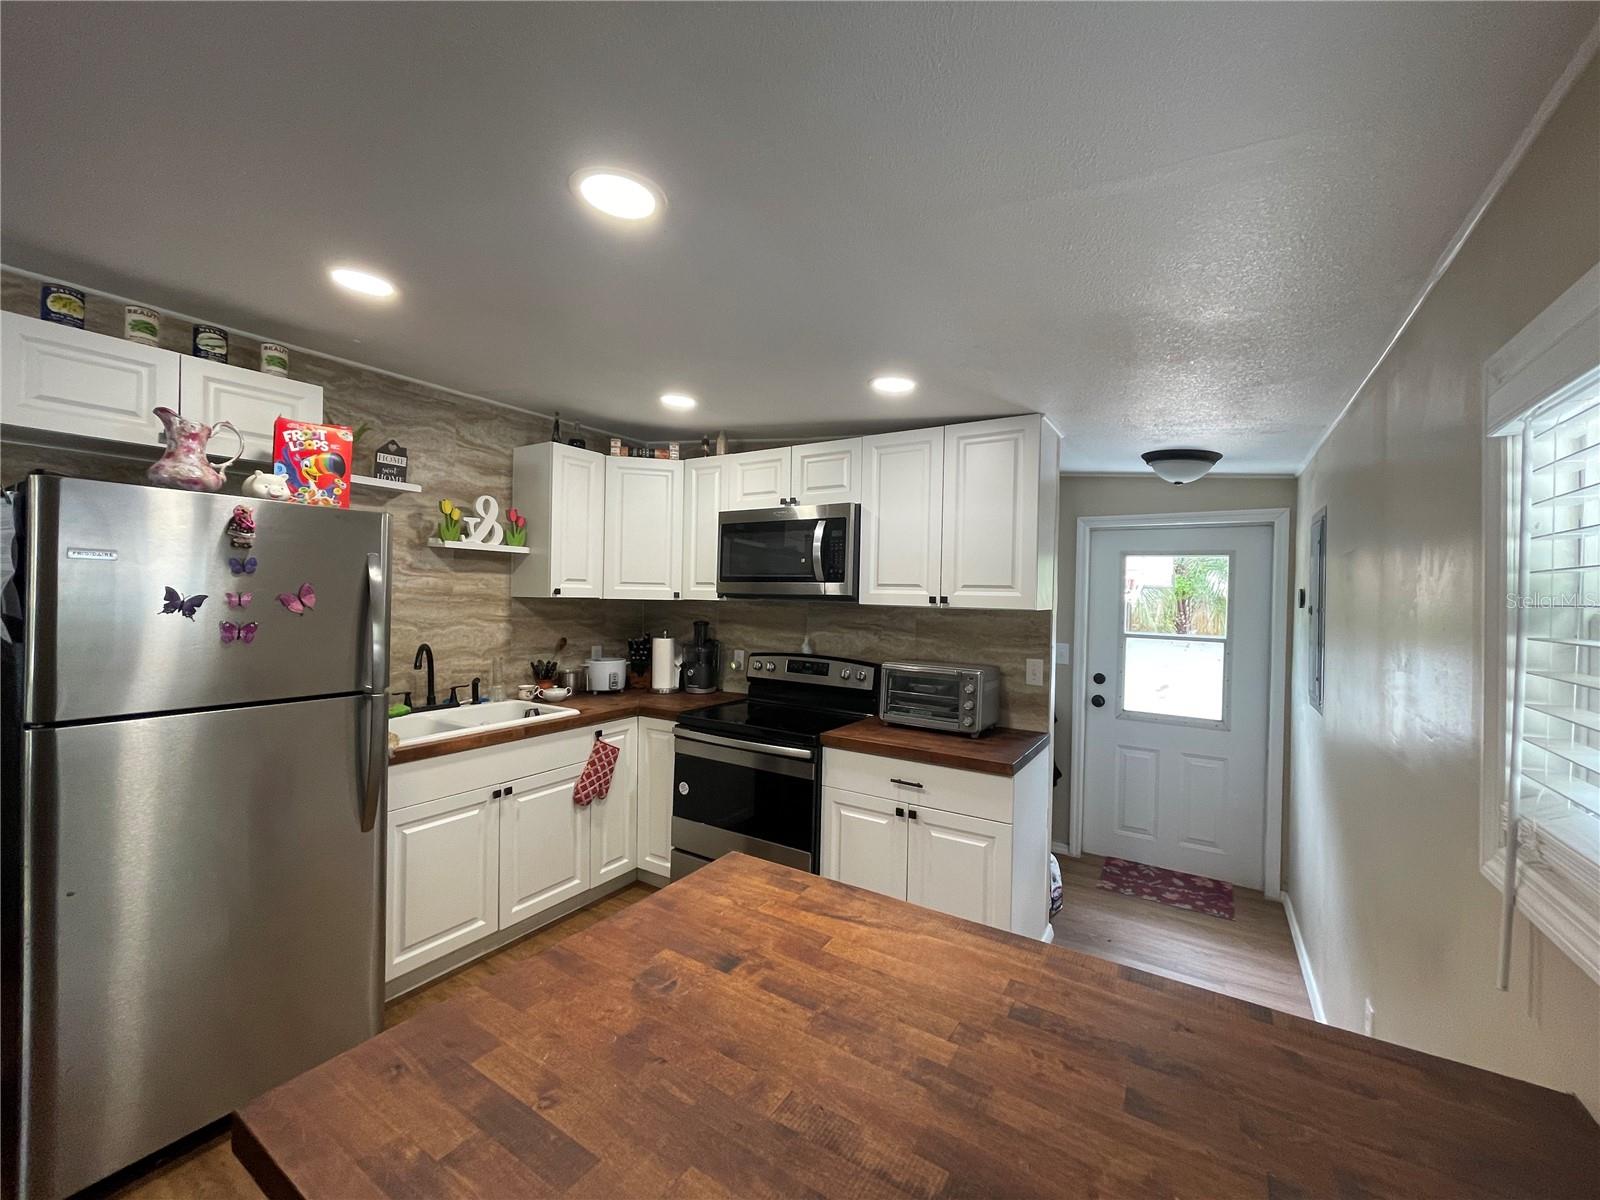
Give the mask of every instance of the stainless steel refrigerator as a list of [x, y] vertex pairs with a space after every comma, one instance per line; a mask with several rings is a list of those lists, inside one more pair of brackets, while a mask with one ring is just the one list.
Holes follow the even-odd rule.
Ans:
[[[387, 750], [388, 516], [36, 475], [6, 497], [11, 506], [10, 577], [5, 586], [4, 1001], [4, 1189], [6, 1196], [61, 1197], [208, 1123], [380, 1029], [382, 997], [383, 816]], [[237, 504], [253, 505], [254, 545], [233, 545], [228, 523]]]

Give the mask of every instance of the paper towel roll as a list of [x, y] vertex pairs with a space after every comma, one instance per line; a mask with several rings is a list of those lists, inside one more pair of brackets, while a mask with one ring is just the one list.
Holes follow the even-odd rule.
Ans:
[[669, 693], [679, 691], [679, 670], [682, 660], [677, 640], [670, 637], [653, 637], [652, 642], [652, 664], [651, 691], [659, 693]]

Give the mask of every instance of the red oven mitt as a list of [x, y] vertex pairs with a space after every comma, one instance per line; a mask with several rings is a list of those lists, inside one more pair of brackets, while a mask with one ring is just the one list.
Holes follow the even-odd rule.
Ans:
[[596, 736], [588, 761], [575, 786], [574, 801], [577, 806], [585, 807], [608, 794], [621, 748]]

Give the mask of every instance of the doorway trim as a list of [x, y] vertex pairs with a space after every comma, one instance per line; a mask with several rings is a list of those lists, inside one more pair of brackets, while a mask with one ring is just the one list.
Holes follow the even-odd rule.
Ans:
[[1094, 531], [1118, 529], [1272, 526], [1272, 596], [1270, 629], [1268, 719], [1265, 792], [1266, 806], [1263, 835], [1263, 892], [1268, 899], [1281, 899], [1282, 838], [1284, 802], [1285, 704], [1287, 689], [1287, 629], [1289, 594], [1289, 508], [1272, 508], [1105, 516], [1082, 516], [1077, 519], [1075, 563], [1070, 777], [1069, 782], [1069, 823], [1067, 853], [1076, 857], [1083, 853], [1086, 717], [1082, 700], [1087, 693], [1088, 584], [1090, 542]]

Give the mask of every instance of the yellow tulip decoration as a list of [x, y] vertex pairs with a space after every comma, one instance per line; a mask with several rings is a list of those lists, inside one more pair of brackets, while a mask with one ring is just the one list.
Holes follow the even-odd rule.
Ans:
[[461, 524], [462, 510], [449, 499], [442, 499], [439, 503], [439, 509], [443, 517], [438, 527], [439, 540], [448, 542], [460, 540], [462, 529]]

